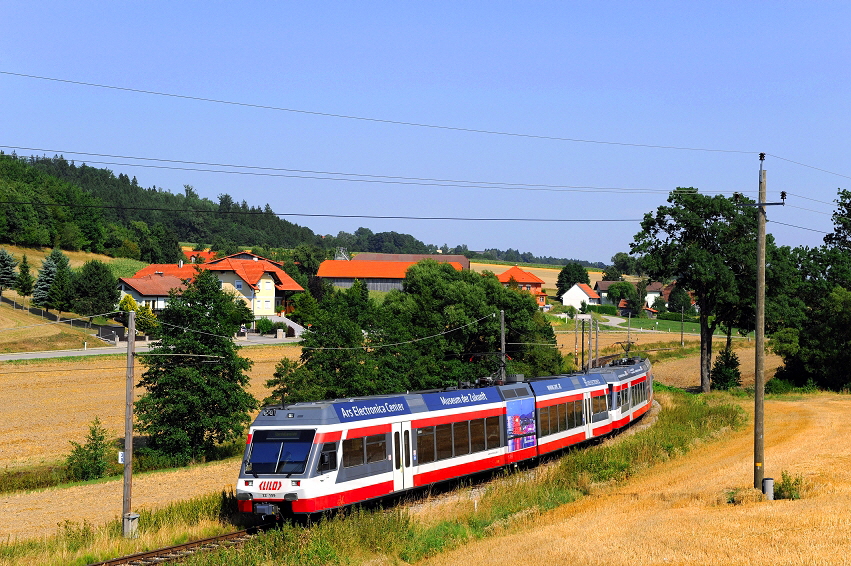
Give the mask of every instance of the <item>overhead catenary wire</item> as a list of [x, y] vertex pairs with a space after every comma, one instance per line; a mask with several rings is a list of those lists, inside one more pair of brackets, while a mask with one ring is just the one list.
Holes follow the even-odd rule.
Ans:
[[[651, 149], [753, 155], [761, 154], [757, 151], [737, 149], [683, 146], [568, 137], [474, 128], [353, 115], [268, 105], [157, 91], [152, 90], [82, 81], [0, 70], [0, 74], [4, 75], [83, 86], [141, 94], [226, 105], [341, 119], [448, 131], [530, 139]], [[797, 165], [840, 177], [851, 179], [850, 176], [763, 151], [765, 155]]]

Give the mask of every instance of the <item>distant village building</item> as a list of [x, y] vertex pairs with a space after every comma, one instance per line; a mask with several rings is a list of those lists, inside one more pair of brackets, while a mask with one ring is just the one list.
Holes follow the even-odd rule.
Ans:
[[547, 306], [547, 295], [542, 288], [544, 281], [535, 275], [525, 271], [515, 266], [500, 274], [496, 278], [506, 287], [510, 285], [511, 280], [515, 281], [521, 290], [528, 292], [534, 296], [539, 307], [544, 308]]
[[120, 278], [119, 286], [122, 295], [130, 293], [139, 304], [149, 304], [156, 305], [155, 311], [164, 309], [169, 289], [185, 288], [184, 281], [193, 280], [197, 269], [205, 269], [215, 272], [223, 289], [234, 292], [245, 301], [255, 317], [273, 317], [278, 312], [286, 312], [290, 309], [289, 298], [293, 293], [305, 290], [282, 269], [282, 264], [269, 260], [248, 252], [241, 252], [233, 255], [199, 264], [186, 263], [182, 261], [177, 264], [152, 264], [142, 269], [131, 278]]
[[[362, 260], [355, 259], [353, 260], [326, 260], [321, 263], [318, 271], [317, 276], [329, 281], [336, 287], [343, 288], [350, 288], [355, 280], [360, 280], [366, 284], [368, 290], [382, 291], [401, 290], [407, 269], [418, 262], [413, 261]], [[462, 266], [456, 262], [447, 262], [458, 271], [462, 270]]]
[[580, 309], [583, 302], [587, 305], [597, 305], [601, 304], [600, 295], [587, 284], [583, 283], [576, 283], [562, 295], [562, 304], [565, 306], [572, 306], [578, 310]]
[[432, 259], [441, 263], [459, 263], [463, 269], [470, 270], [470, 261], [466, 256], [462, 255], [426, 254], [398, 254], [376, 253], [367, 252], [365, 253], [359, 253], [354, 256], [354, 260], [361, 261], [381, 261], [410, 262], [415, 263], [427, 259]]

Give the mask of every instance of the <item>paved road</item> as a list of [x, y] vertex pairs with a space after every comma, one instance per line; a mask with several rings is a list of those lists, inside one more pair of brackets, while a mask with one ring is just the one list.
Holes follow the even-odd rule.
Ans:
[[[122, 343], [118, 346], [108, 345], [85, 349], [44, 351], [32, 352], [19, 352], [0, 355], [0, 361], [39, 359], [47, 359], [61, 357], [73, 357], [115, 354], [127, 354], [127, 343]], [[300, 342], [298, 338], [287, 338], [279, 339], [269, 336], [251, 336], [245, 340], [237, 340], [237, 344], [241, 346], [284, 344]], [[136, 342], [135, 352], [145, 352], [150, 348], [150, 342]]]

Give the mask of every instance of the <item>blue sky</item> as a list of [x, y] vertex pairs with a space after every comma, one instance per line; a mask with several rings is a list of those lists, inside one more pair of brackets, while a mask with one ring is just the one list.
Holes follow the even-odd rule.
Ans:
[[[59, 150], [68, 158], [136, 176], [141, 184], [181, 192], [185, 183], [214, 201], [221, 192], [280, 213], [429, 217], [583, 219], [597, 222], [494, 222], [286, 217], [325, 235], [359, 228], [410, 233], [427, 243], [520, 249], [538, 254], [607, 262], [617, 251], [627, 251], [643, 214], [664, 203], [670, 189], [691, 185], [705, 192], [756, 196], [760, 151], [765, 152], [770, 202], [788, 191], [787, 207], [769, 209], [769, 230], [780, 244], [816, 246], [832, 227], [830, 216], [837, 188], [849, 186], [849, 95], [849, 3], [733, 2], [581, 2], [247, 2], [42, 3], [6, 1], [0, 20], [0, 71], [315, 112], [560, 138], [737, 151], [690, 151], [464, 132], [194, 101], [0, 74], [0, 145]], [[352, 182], [133, 167], [134, 160], [95, 158], [88, 153], [344, 173], [517, 184], [630, 189], [616, 192], [593, 189], [536, 191], [471, 187]], [[774, 155], [841, 175], [798, 165]]]

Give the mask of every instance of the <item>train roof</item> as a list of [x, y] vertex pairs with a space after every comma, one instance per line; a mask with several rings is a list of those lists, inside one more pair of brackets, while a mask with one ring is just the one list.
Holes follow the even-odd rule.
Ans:
[[389, 417], [484, 405], [520, 398], [531, 397], [533, 393], [540, 395], [563, 391], [573, 391], [586, 390], [624, 380], [647, 371], [649, 364], [645, 359], [629, 358], [601, 368], [594, 368], [590, 373], [535, 378], [520, 382], [476, 388], [450, 388], [443, 390], [368, 396], [310, 402], [304, 402], [263, 408], [251, 426], [314, 426], [362, 422]]

